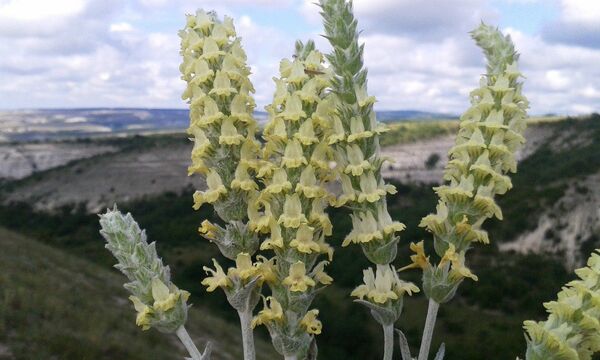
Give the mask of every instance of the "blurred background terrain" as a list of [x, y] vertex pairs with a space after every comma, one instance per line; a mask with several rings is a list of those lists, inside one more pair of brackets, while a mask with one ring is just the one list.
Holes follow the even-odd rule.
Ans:
[[[241, 351], [236, 319], [221, 292], [208, 295], [199, 283], [204, 275], [202, 267], [219, 255], [217, 248], [199, 236], [196, 230], [203, 218], [215, 219], [211, 208], [203, 207], [199, 212], [192, 209], [192, 192], [205, 186], [198, 178], [185, 176], [192, 144], [181, 129], [188, 121], [184, 110], [105, 109], [0, 112], [3, 129], [0, 150], [0, 359], [178, 359], [184, 354], [174, 337], [164, 336], [153, 330], [143, 333], [134, 324], [135, 314], [121, 286], [124, 278], [111, 267], [113, 262], [99, 234], [97, 213], [117, 203], [122, 210], [130, 211], [157, 244], [159, 253], [171, 267], [177, 285], [192, 292], [191, 332], [199, 345], [210, 339], [216, 343], [216, 359], [238, 359]], [[484, 226], [490, 233], [491, 245], [476, 247], [468, 263], [480, 279], [478, 283], [464, 282], [456, 299], [442, 307], [433, 345], [446, 341], [447, 359], [507, 359], [522, 355], [526, 345], [521, 329], [522, 320], [545, 318], [542, 302], [552, 299], [563, 284], [573, 278], [572, 270], [582, 264], [592, 250], [600, 246], [600, 115], [585, 116], [532, 118], [526, 134], [528, 142], [519, 155], [519, 171], [513, 178], [514, 189], [499, 199], [506, 221], [489, 220]], [[398, 194], [390, 198], [389, 206], [395, 219], [405, 222], [408, 228], [402, 235], [396, 266], [408, 264], [408, 243], [431, 238], [417, 226], [420, 218], [434, 209], [436, 197], [431, 188], [439, 183], [459, 122], [444, 114], [409, 112], [389, 112], [377, 114], [393, 128], [382, 138], [383, 152], [394, 161], [387, 165], [383, 174], [398, 187]], [[336, 281], [315, 300], [325, 326], [319, 338], [320, 359], [380, 359], [380, 328], [362, 308], [350, 301], [349, 293], [362, 277], [361, 270], [368, 265], [358, 247], [339, 248], [351, 220], [343, 209], [330, 209], [335, 232], [331, 241], [337, 251], [329, 271]], [[407, 300], [404, 313], [397, 326], [405, 331], [412, 347], [417, 347], [427, 305], [421, 295]], [[258, 345], [262, 360], [276, 358], [264, 329], [258, 329]], [[402, 273], [403, 277], [420, 284], [417, 272]]]

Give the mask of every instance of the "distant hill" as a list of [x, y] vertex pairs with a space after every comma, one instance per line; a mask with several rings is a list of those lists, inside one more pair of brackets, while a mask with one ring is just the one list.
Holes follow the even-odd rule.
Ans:
[[[47, 109], [0, 111], [0, 142], [17, 142], [77, 138], [117, 134], [134, 134], [156, 132], [184, 130], [188, 125], [189, 110], [182, 109], [111, 108], [110, 108], [87, 108], [83, 109]], [[378, 118], [384, 122], [408, 120], [453, 118], [453, 116], [445, 114], [408, 110], [400, 111], [384, 111], [378, 112]], [[256, 111], [255, 115], [260, 124], [267, 121], [267, 113], [263, 111]]]
[[409, 120], [428, 120], [451, 119], [458, 119], [457, 115], [441, 113], [420, 111], [416, 110], [395, 110], [391, 111], [378, 111], [377, 116], [378, 120], [384, 122], [393, 122]]

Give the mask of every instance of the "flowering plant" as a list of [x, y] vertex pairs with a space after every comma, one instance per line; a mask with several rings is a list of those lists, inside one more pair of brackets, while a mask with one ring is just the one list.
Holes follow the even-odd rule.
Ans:
[[[245, 53], [231, 18], [200, 10], [188, 16], [184, 29], [180, 31], [182, 60], [180, 71], [187, 85], [182, 97], [190, 106], [189, 138], [194, 142], [189, 175], [198, 174], [206, 181], [206, 189], [193, 194], [193, 209], [211, 203], [220, 222], [201, 221], [199, 233], [218, 247], [223, 256], [236, 264], [226, 269], [214, 258], [202, 282], [209, 293], [220, 288], [239, 315], [245, 360], [255, 360], [253, 328], [266, 326], [276, 351], [288, 360], [317, 359], [317, 337], [323, 329], [318, 310], [310, 306], [320, 290], [335, 281], [324, 271], [333, 259], [333, 247], [326, 242], [334, 230], [326, 210], [330, 207], [348, 207], [352, 225], [340, 246], [359, 245], [373, 267], [363, 270], [363, 281], [350, 295], [367, 308], [384, 331], [384, 360], [392, 360], [396, 329], [402, 360], [413, 360], [404, 334], [394, 326], [403, 312], [404, 298], [423, 291], [429, 303], [418, 359], [428, 359], [438, 308], [453, 298], [464, 279], [475, 281], [479, 278], [466, 266], [467, 252], [477, 243], [489, 243], [490, 239], [481, 226], [487, 218], [503, 216], [493, 197], [506, 193], [512, 186], [508, 173], [516, 172], [515, 152], [523, 145], [528, 101], [522, 94], [522, 77], [517, 65], [519, 57], [509, 36], [483, 23], [470, 34], [487, 57], [487, 71], [470, 95], [471, 107], [460, 117], [460, 127], [444, 173], [445, 184], [434, 189], [440, 199], [435, 212], [423, 218], [420, 225], [432, 234], [434, 252], [427, 255], [423, 241], [410, 243], [411, 262], [399, 270], [393, 265], [404, 224], [391, 218], [387, 208], [386, 196], [397, 191], [382, 178], [381, 169], [386, 160], [380, 154], [379, 136], [389, 129], [377, 121], [373, 106], [376, 99], [368, 94], [366, 69], [351, 2], [343, 0], [320, 0], [325, 34], [333, 49], [328, 55], [317, 51], [314, 41], [296, 42], [294, 56], [281, 61], [272, 102], [267, 106], [268, 120], [261, 132], [253, 115], [255, 104]], [[137, 313], [136, 323], [144, 330], [153, 327], [163, 332], [176, 333], [194, 360], [211, 358], [210, 346], [201, 354], [185, 331], [189, 294], [171, 283], [169, 271], [130, 214], [124, 215], [115, 208], [100, 216], [101, 231], [121, 270], [131, 281], [124, 286], [133, 294], [130, 298]], [[600, 255], [593, 254], [586, 268], [576, 271], [581, 279], [568, 284], [555, 301], [545, 304], [551, 314], [546, 322], [526, 321], [527, 359], [589, 359], [600, 347]], [[418, 268], [422, 274], [421, 287], [401, 279], [399, 271]], [[434, 359], [444, 359], [443, 344]], [[262, 302], [262, 310], [254, 310]]]

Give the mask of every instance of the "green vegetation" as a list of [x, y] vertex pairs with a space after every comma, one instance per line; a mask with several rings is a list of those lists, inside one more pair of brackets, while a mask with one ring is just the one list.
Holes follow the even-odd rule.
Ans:
[[[513, 188], [506, 196], [499, 198], [499, 203], [505, 214], [517, 214], [511, 221], [490, 221], [490, 228], [496, 241], [510, 241], [522, 231], [534, 229], [538, 222], [541, 213], [540, 209], [548, 209], [555, 204], [564, 194], [566, 190], [575, 180], [600, 171], [600, 115], [594, 114], [584, 118], [568, 118], [562, 121], [552, 121], [538, 122], [536, 126], [552, 128], [552, 135], [548, 141], [538, 148], [536, 152], [522, 161], [519, 165], [519, 173], [513, 177]], [[589, 247], [584, 255], [585, 259], [589, 256]], [[586, 192], [585, 188], [579, 187], [578, 192]]]
[[[58, 358], [62, 360], [101, 359], [182, 359], [184, 353], [183, 349], [177, 350], [175, 341], [154, 330], [142, 334], [134, 322], [134, 316], [125, 291], [122, 287], [123, 280], [121, 276], [101, 266], [0, 228], [0, 337], [0, 343], [8, 347], [15, 359], [47, 359]], [[225, 353], [217, 359], [241, 357], [241, 342], [230, 334], [237, 334], [234, 326], [213, 315], [202, 306], [195, 306], [190, 313], [190, 333], [200, 338], [197, 343], [204, 343], [207, 338], [215, 339], [217, 347]], [[271, 359], [274, 355], [269, 345], [262, 341], [258, 343], [263, 359]]]
[[[446, 339], [449, 358], [476, 359], [490, 347], [495, 349], [488, 359], [504, 359], [510, 356], [514, 357], [525, 345], [520, 329], [522, 318], [542, 318], [543, 312], [540, 302], [550, 299], [566, 278], [566, 273], [558, 263], [535, 256], [517, 256], [499, 253], [492, 248], [474, 252], [473, 268], [482, 280], [476, 285], [466, 283], [458, 300], [449, 305], [441, 315], [439, 325], [439, 338]], [[217, 255], [216, 249], [198, 236], [195, 231], [201, 219], [211, 214], [208, 210], [197, 213], [190, 208], [191, 191], [180, 196], [169, 194], [121, 206], [125, 210], [133, 212], [142, 226], [147, 228], [150, 238], [158, 241], [159, 251], [173, 267], [175, 282], [193, 293], [193, 302], [210, 307], [211, 314], [228, 319], [232, 324], [236, 321], [221, 295], [208, 296], [199, 283], [203, 275], [202, 266], [208, 264], [210, 258]], [[322, 336], [320, 353], [323, 359], [379, 359], [380, 328], [376, 323], [369, 320], [369, 315], [350, 301], [348, 295], [366, 262], [359, 249], [351, 247], [340, 251], [339, 245], [344, 235], [336, 232], [332, 241], [336, 246], [336, 261], [331, 264], [331, 274], [336, 280], [335, 285], [327, 288], [315, 305], [322, 309], [325, 330]], [[105, 266], [113, 263], [97, 233], [97, 216], [85, 214], [79, 207], [66, 208], [54, 215], [35, 213], [27, 204], [0, 208], [0, 222], [4, 225], [37, 237], [43, 241]], [[430, 187], [417, 187], [398, 184], [399, 192], [390, 202], [390, 211], [395, 218], [402, 218], [409, 226], [403, 237], [397, 265], [404, 265], [408, 260], [408, 242], [421, 239], [425, 234], [416, 226], [421, 217], [434, 206], [435, 197]], [[425, 303], [423, 298], [407, 300], [406, 313], [399, 325], [409, 335], [419, 334], [423, 323]], [[339, 229], [348, 228], [349, 220], [346, 211], [335, 211], [331, 215], [335, 226]], [[416, 281], [417, 272], [407, 272], [403, 275]], [[80, 308], [83, 317], [90, 309]], [[146, 335], [138, 332], [140, 339]], [[125, 316], [132, 326], [131, 318]], [[455, 319], [469, 319], [460, 322]], [[365, 328], [360, 324], [370, 324]]]
[[430, 139], [439, 136], [453, 134], [458, 130], [458, 120], [444, 120], [442, 121], [427, 121], [405, 122], [390, 124], [388, 124], [391, 130], [381, 136], [380, 141], [381, 146], [387, 146]]

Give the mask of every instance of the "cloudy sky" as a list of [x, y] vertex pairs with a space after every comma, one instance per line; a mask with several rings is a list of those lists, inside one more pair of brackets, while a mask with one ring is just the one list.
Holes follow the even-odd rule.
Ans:
[[[321, 27], [317, 7], [307, 0], [0, 0], [0, 109], [64, 107], [186, 107], [179, 97], [184, 85], [179, 78], [179, 40], [176, 34], [184, 22], [184, 14], [201, 7], [233, 16], [248, 54], [260, 108], [268, 103], [273, 91], [271, 77], [275, 75], [279, 59], [291, 55], [294, 40], [313, 38], [324, 52], [328, 50], [326, 42], [320, 37]], [[533, 114], [579, 114], [600, 110], [600, 1], [591, 0], [355, 0], [355, 8], [366, 45], [365, 59], [370, 71], [369, 91], [378, 97], [378, 110], [410, 109], [460, 114], [468, 104], [467, 96], [483, 71], [483, 58], [466, 33], [483, 21], [494, 24], [512, 35], [521, 54], [521, 67], [526, 77], [526, 93], [530, 99]]]

